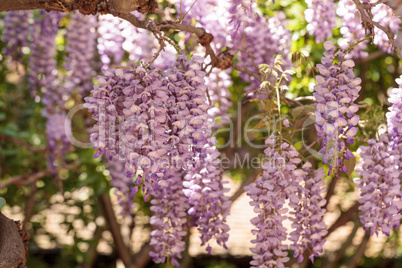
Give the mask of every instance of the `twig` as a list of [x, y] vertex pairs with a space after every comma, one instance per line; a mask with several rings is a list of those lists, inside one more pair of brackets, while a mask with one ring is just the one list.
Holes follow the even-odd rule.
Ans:
[[5, 188], [13, 184], [19, 186], [27, 185], [31, 183], [35, 182], [43, 177], [52, 174], [52, 169], [48, 169], [46, 170], [35, 173], [30, 173], [14, 176], [8, 179], [7, 180], [0, 184], [0, 190]]
[[105, 194], [101, 194], [99, 197], [99, 202], [102, 208], [103, 213], [106, 221], [109, 227], [109, 229], [112, 234], [116, 251], [118, 255], [121, 259], [126, 267], [134, 268], [138, 267], [133, 264], [131, 260], [131, 256], [129, 250], [124, 243], [120, 229], [120, 227], [118, 223], [109, 197]]
[[350, 268], [354, 268], [356, 267], [358, 262], [363, 256], [368, 243], [371, 236], [369, 231], [366, 231], [366, 232], [356, 252], [353, 256], [351, 260], [348, 261], [348, 265], [345, 267]]
[[27, 230], [27, 225], [29, 222], [31, 218], [35, 203], [35, 195], [37, 191], [37, 188], [36, 183], [33, 183], [31, 187], [30, 193], [28, 199], [26, 203], [25, 212], [25, 216], [23, 222], [23, 229]]
[[244, 193], [244, 187], [250, 184], [256, 180], [258, 176], [262, 171], [261, 169], [257, 169], [259, 170], [255, 170], [254, 173], [245, 180], [243, 181], [242, 182], [240, 186], [236, 192], [230, 197], [230, 200], [232, 203]]
[[325, 236], [324, 238], [328, 236], [334, 231], [338, 228], [344, 225], [348, 222], [355, 218], [356, 214], [357, 216], [358, 209], [360, 205], [357, 201], [353, 206], [346, 211], [341, 213], [341, 214], [332, 226], [328, 228], [328, 232]]
[[13, 137], [5, 135], [0, 135], [0, 142], [6, 141], [10, 141], [16, 143], [25, 147], [30, 151], [33, 152], [45, 152], [47, 149], [44, 147], [36, 147], [32, 146], [27, 142], [19, 138], [15, 137]]

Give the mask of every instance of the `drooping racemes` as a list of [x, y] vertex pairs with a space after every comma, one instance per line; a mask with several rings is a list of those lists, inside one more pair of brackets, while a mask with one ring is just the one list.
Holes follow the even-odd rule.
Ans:
[[167, 259], [171, 260], [173, 265], [180, 266], [176, 258], [180, 258], [185, 245], [183, 240], [188, 228], [187, 218], [190, 214], [191, 223], [200, 229], [202, 243], [207, 245], [212, 238], [224, 247], [228, 237], [228, 227], [226, 223], [230, 202], [224, 194], [226, 190], [222, 181], [222, 171], [219, 162], [219, 153], [215, 147], [216, 140], [211, 137], [212, 119], [208, 113], [209, 106], [206, 95], [205, 74], [201, 69], [203, 58], [195, 56], [190, 61], [184, 56], [179, 56], [175, 66], [163, 71], [147, 69], [140, 65], [133, 68], [118, 68], [114, 70], [104, 70], [104, 75], [98, 77], [98, 85], [91, 92], [93, 96], [85, 98], [86, 106], [97, 122], [91, 135], [91, 141], [97, 151], [94, 157], [105, 156], [111, 159], [119, 158], [124, 164], [125, 179], [122, 183], [114, 183], [131, 195], [137, 193], [141, 188], [146, 200], [151, 196], [151, 209], [154, 213], [150, 223], [156, 228], [151, 233], [151, 242], [155, 250], [150, 254], [155, 261], [163, 262]]

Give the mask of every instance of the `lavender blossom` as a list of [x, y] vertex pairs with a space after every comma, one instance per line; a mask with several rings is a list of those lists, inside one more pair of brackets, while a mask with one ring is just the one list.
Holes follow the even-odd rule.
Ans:
[[302, 178], [296, 175], [300, 171], [295, 168], [301, 161], [298, 157], [298, 153], [294, 147], [286, 143], [280, 144], [281, 155], [275, 148], [275, 138], [272, 134], [265, 142], [268, 146], [264, 151], [268, 161], [263, 164], [263, 173], [251, 184], [245, 187], [247, 194], [251, 199], [250, 205], [254, 208], [254, 212], [259, 215], [251, 220], [251, 223], [257, 228], [252, 231], [256, 238], [250, 242], [256, 245], [251, 250], [253, 254], [253, 259], [250, 263], [252, 267], [285, 267], [284, 263], [288, 261], [287, 252], [288, 247], [284, 243], [287, 238], [287, 229], [283, 226], [283, 222], [288, 218], [285, 215], [289, 209], [284, 208], [285, 200], [289, 197], [292, 199], [296, 198], [298, 181]]
[[307, 4], [308, 8], [305, 12], [305, 18], [308, 23], [307, 28], [308, 33], [315, 36], [316, 43], [322, 43], [326, 39], [332, 37], [332, 29], [336, 28], [335, 18], [336, 20], [335, 5], [333, 0], [304, 0]]
[[157, 186], [152, 191], [151, 210], [153, 214], [149, 221], [154, 229], [151, 233], [151, 238], [150, 243], [153, 247], [153, 251], [150, 252], [150, 255], [156, 263], [167, 261], [166, 259], [170, 260], [175, 267], [181, 267], [177, 259], [181, 259], [182, 257], [181, 253], [185, 250], [185, 243], [184, 238], [187, 233], [187, 211], [189, 207], [186, 197], [183, 192], [182, 174], [179, 170], [172, 169], [159, 181]]
[[15, 11], [9, 11], [4, 19], [5, 29], [4, 27], [2, 38], [6, 45], [6, 47], [4, 51], [5, 55], [9, 55], [13, 61], [20, 62], [23, 55], [21, 49], [23, 47], [28, 45], [28, 41], [30, 21], [32, 17], [32, 11], [28, 10], [19, 10]]
[[190, 169], [184, 178], [185, 180], [183, 183], [185, 187], [184, 193], [188, 199], [191, 208], [189, 209], [188, 214], [192, 215], [195, 225], [197, 225], [201, 236], [202, 245], [207, 245], [207, 251], [211, 254], [211, 248], [208, 242], [214, 238], [218, 244], [226, 248], [225, 244], [230, 236], [228, 235], [229, 227], [226, 222], [226, 218], [229, 214], [229, 209], [231, 202], [225, 194], [229, 189], [225, 188], [222, 179], [223, 170], [220, 167], [219, 152], [214, 145], [216, 144], [216, 138], [211, 138], [203, 149], [193, 169]]
[[368, 141], [368, 146], [362, 146], [359, 148], [360, 154], [360, 158], [355, 169], [357, 174], [362, 178], [356, 178], [355, 182], [360, 191], [360, 196], [359, 201], [361, 205], [359, 208], [362, 213], [360, 218], [365, 230], [369, 229], [372, 236], [374, 233], [378, 235], [380, 231], [389, 237], [393, 228], [399, 228], [402, 217], [401, 213], [402, 207], [400, 182], [401, 184], [400, 154], [393, 151], [389, 143], [389, 138], [387, 134], [382, 134], [378, 140], [372, 139]]
[[[50, 166], [54, 174], [59, 168], [63, 166], [66, 152], [68, 151], [70, 144], [66, 134], [67, 131], [71, 132], [71, 129], [66, 129], [65, 121], [66, 121], [66, 115], [64, 111], [55, 111], [51, 113], [44, 114], [47, 119], [46, 125], [47, 141], [47, 147], [50, 152]], [[69, 123], [68, 126], [72, 125]]]
[[[320, 154], [324, 156], [323, 161], [324, 164], [329, 163], [330, 175], [334, 166], [338, 166], [342, 172], [347, 172], [347, 169], [343, 163], [343, 159], [349, 159], [354, 157], [350, 150], [346, 147], [345, 142], [341, 139], [341, 135], [346, 136], [346, 142], [350, 144], [354, 142], [353, 138], [359, 129], [355, 126], [359, 123], [359, 116], [355, 114], [358, 110], [358, 105], [353, 103], [358, 98], [358, 93], [361, 88], [359, 85], [361, 81], [361, 78], [356, 78], [353, 72], [354, 62], [351, 60], [344, 60], [345, 53], [341, 50], [334, 46], [332, 42], [326, 41], [324, 44], [326, 51], [321, 61], [323, 63], [316, 66], [321, 75], [316, 75], [317, 84], [314, 88], [315, 92], [313, 94], [317, 100], [315, 113], [316, 121], [315, 127], [317, 131], [318, 139], [322, 140]], [[340, 63], [335, 63], [336, 58]]]
[[[388, 132], [390, 135], [390, 144], [391, 148], [397, 152], [399, 151], [399, 154], [402, 155], [402, 76], [395, 80], [399, 86], [398, 88], [394, 88], [390, 96], [389, 101], [393, 105], [389, 108], [389, 112], [386, 114], [388, 125]], [[402, 168], [402, 164], [398, 164], [400, 170]]]
[[42, 91], [53, 91], [56, 87], [56, 76], [57, 72], [55, 56], [55, 39], [58, 28], [59, 21], [63, 15], [59, 12], [53, 12], [46, 13], [45, 11], [41, 11], [41, 16], [36, 20], [32, 26], [32, 43], [29, 45], [32, 53], [30, 57], [29, 68], [29, 82], [32, 92], [39, 88]]
[[[337, 10], [337, 14], [341, 17], [342, 25], [340, 31], [343, 36], [343, 40], [340, 40], [339, 44], [341, 48], [345, 50], [358, 41], [365, 38], [365, 29], [363, 28], [360, 13], [356, 7], [355, 3], [351, 0], [340, 0]], [[367, 47], [368, 40], [361, 42], [350, 51], [346, 57], [355, 59], [367, 57], [368, 52], [364, 51]]]
[[93, 65], [94, 67], [95, 45], [97, 36], [96, 32], [97, 22], [96, 17], [84, 15], [78, 12], [76, 12], [71, 15], [69, 24], [67, 30], [67, 40], [66, 51], [68, 55], [66, 59], [65, 69], [72, 72], [67, 79], [69, 80], [66, 91], [71, 91], [72, 87], [77, 87], [82, 96], [87, 96], [93, 85], [92, 78], [94, 76]]
[[120, 25], [123, 21], [121, 19], [113, 16], [113, 15], [108, 14], [99, 16], [99, 24], [98, 31], [99, 35], [98, 40], [98, 51], [100, 55], [101, 62], [103, 63], [103, 68], [107, 68], [113, 65], [118, 65], [122, 60], [124, 56], [124, 50], [122, 49], [122, 45], [124, 41], [124, 38], [121, 33]]
[[[257, 16], [257, 18], [249, 24], [244, 33], [245, 37], [245, 42], [241, 43], [239, 48], [240, 52], [239, 57], [239, 66], [244, 67], [256, 73], [261, 73], [258, 66], [261, 64], [266, 64], [272, 67], [276, 57], [280, 53], [283, 57], [283, 64], [282, 68], [286, 70], [291, 66], [290, 57], [289, 58], [290, 52], [291, 36], [290, 31], [285, 28], [286, 23], [286, 18], [285, 13], [277, 12], [275, 16], [270, 18], [267, 20], [261, 16]], [[260, 86], [260, 82], [253, 77], [245, 73], [240, 73], [240, 77], [245, 81], [251, 83], [245, 90], [252, 93], [259, 90]]]
[[302, 184], [299, 185], [297, 194], [290, 198], [290, 206], [295, 210], [289, 213], [295, 215], [289, 219], [292, 221], [292, 226], [295, 230], [291, 232], [289, 240], [293, 241], [293, 245], [290, 245], [290, 249], [294, 251], [294, 258], [298, 257], [298, 261], [299, 263], [303, 261], [303, 252], [311, 246], [312, 251], [309, 257], [312, 262], [314, 262], [314, 257], [318, 257], [323, 251], [323, 246], [326, 240], [322, 238], [327, 234], [326, 230], [327, 226], [322, 219], [326, 211], [323, 207], [327, 201], [322, 197], [326, 190], [325, 184], [322, 180], [325, 174], [323, 167], [315, 171], [310, 170], [312, 166], [310, 162], [306, 162], [303, 166], [302, 170], [297, 171], [299, 172], [302, 178]]
[[[385, 4], [379, 4], [374, 6], [371, 11], [373, 15], [373, 20], [379, 23], [386, 28], [390, 29], [390, 31], [396, 35], [399, 30], [401, 22], [399, 16], [394, 16], [393, 11], [390, 7]], [[384, 51], [388, 53], [392, 53], [394, 49], [391, 44], [386, 33], [382, 30], [375, 26], [374, 31], [374, 36], [373, 43], [377, 45]]]
[[116, 190], [116, 195], [118, 199], [119, 204], [122, 209], [121, 213], [125, 215], [131, 215], [134, 210], [134, 200], [135, 196], [138, 191], [138, 186], [134, 186], [133, 178], [126, 176], [125, 165], [124, 161], [120, 160], [118, 156], [115, 156], [110, 160], [106, 157], [107, 169], [109, 170], [111, 178], [111, 184]]

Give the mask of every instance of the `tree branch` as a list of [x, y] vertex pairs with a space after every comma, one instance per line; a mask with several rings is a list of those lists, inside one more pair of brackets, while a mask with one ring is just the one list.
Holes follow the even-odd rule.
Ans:
[[31, 183], [35, 182], [41, 178], [48, 175], [52, 173], [53, 172], [49, 169], [35, 173], [30, 173], [14, 176], [8, 179], [2, 183], [0, 185], [0, 190], [5, 188], [13, 184], [19, 186], [27, 185]]
[[109, 229], [112, 234], [116, 251], [118, 255], [121, 259], [126, 267], [132, 268], [136, 268], [138, 266], [134, 266], [131, 261], [131, 256], [129, 250], [124, 243], [121, 233], [119, 224], [117, 222], [111, 202], [109, 198], [106, 194], [101, 194], [99, 197], [100, 204], [102, 208], [104, 216], [109, 227]]
[[0, 267], [15, 268], [25, 267], [25, 264], [27, 260], [27, 253], [24, 242], [23, 237], [22, 237], [17, 223], [9, 219], [4, 215], [0, 211]]
[[375, 26], [384, 32], [387, 36], [390, 42], [396, 51], [400, 59], [402, 59], [402, 52], [400, 51], [400, 47], [396, 45], [395, 39], [395, 35], [388, 29], [383, 26], [379, 23], [370, 18], [365, 10], [365, 9], [370, 8], [372, 7], [369, 3], [364, 5], [367, 5], [367, 7], [363, 6], [363, 4], [358, 0], [353, 0], [361, 16], [361, 19], [364, 25], [366, 24]]

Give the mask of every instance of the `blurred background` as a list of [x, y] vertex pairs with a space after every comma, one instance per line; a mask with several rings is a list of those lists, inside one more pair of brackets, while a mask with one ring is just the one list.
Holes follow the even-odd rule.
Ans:
[[[49, 152], [46, 146], [46, 120], [42, 115], [43, 104], [31, 96], [26, 76], [26, 68], [31, 50], [25, 46], [22, 63], [11, 62], [3, 52], [6, 45], [0, 38], [0, 196], [6, 198], [7, 204], [1, 211], [8, 217], [22, 222], [24, 227], [30, 235], [28, 267], [125, 267], [118, 256], [126, 252], [133, 255], [143, 267], [165, 267], [151, 262], [149, 255], [149, 236], [151, 229], [149, 222], [149, 203], [145, 203], [141, 194], [137, 195], [132, 216], [123, 216], [115, 192], [110, 183], [110, 172], [102, 158], [93, 158], [94, 150], [73, 147], [65, 154], [66, 165], [59, 168], [56, 176], [48, 167]], [[353, 181], [356, 175], [352, 172], [338, 177], [326, 177], [328, 210], [324, 220], [330, 226], [324, 253], [312, 263], [295, 264], [295, 260], [290, 260], [292, 267], [402, 267], [402, 244], [401, 231], [397, 230], [388, 237], [382, 235], [370, 237], [362, 228], [358, 212], [358, 193]], [[249, 267], [251, 256], [252, 225], [249, 220], [255, 216], [249, 205], [249, 199], [241, 188], [256, 176], [257, 172], [253, 168], [231, 168], [224, 172], [231, 189], [229, 194], [234, 202], [228, 222], [231, 228], [227, 251], [215, 245], [210, 256], [206, 254], [205, 248], [200, 247], [200, 239], [195, 228], [187, 238], [187, 248], [183, 258], [182, 267], [198, 267], [221, 268]], [[370, 57], [357, 60], [355, 74], [363, 79], [360, 98], [361, 118], [366, 121], [365, 132], [359, 132], [361, 139], [352, 146], [355, 150], [369, 137], [374, 137], [376, 131], [385, 121], [384, 113], [390, 104], [387, 100], [391, 88], [396, 87], [395, 80], [402, 73], [397, 56], [380, 51], [370, 43], [368, 49]], [[287, 0], [268, 5], [263, 1], [258, 1], [265, 15], [271, 16], [274, 11], [284, 11], [289, 21], [288, 28], [292, 33], [292, 53], [302, 53], [307, 60], [302, 62], [293, 61], [295, 74], [289, 84], [289, 93], [293, 96], [311, 96], [314, 83], [311, 67], [318, 63], [324, 50], [321, 44], [316, 44], [313, 37], [308, 35], [303, 13], [306, 8], [304, 1]], [[238, 108], [246, 119], [259, 112], [258, 105], [244, 100], [243, 92], [248, 83], [242, 82], [237, 71], [232, 71], [230, 75], [234, 84], [229, 88], [233, 105], [229, 109], [233, 122], [237, 122]], [[62, 20], [56, 42], [58, 70], [63, 73], [65, 50], [65, 33], [69, 20], [68, 16]], [[82, 142], [90, 140], [85, 128], [90, 116], [84, 109], [72, 121], [74, 135]], [[249, 153], [254, 157], [262, 153], [243, 142], [243, 146], [222, 151], [223, 155], [231, 159], [237, 154]], [[229, 138], [226, 133], [219, 133], [218, 141], [223, 145]], [[5, 13], [0, 13], [0, 36], [3, 29]], [[292, 115], [292, 111], [284, 104], [280, 113]], [[252, 139], [262, 143], [264, 139], [258, 134], [250, 134]], [[333, 29], [334, 40], [340, 37], [340, 28]], [[78, 98], [66, 104], [70, 107], [83, 101]], [[173, 32], [171, 38], [177, 41], [184, 36]], [[96, 73], [100, 73], [101, 62], [98, 55]], [[349, 163], [353, 170], [355, 163]], [[237, 103], [244, 104], [240, 109]]]

